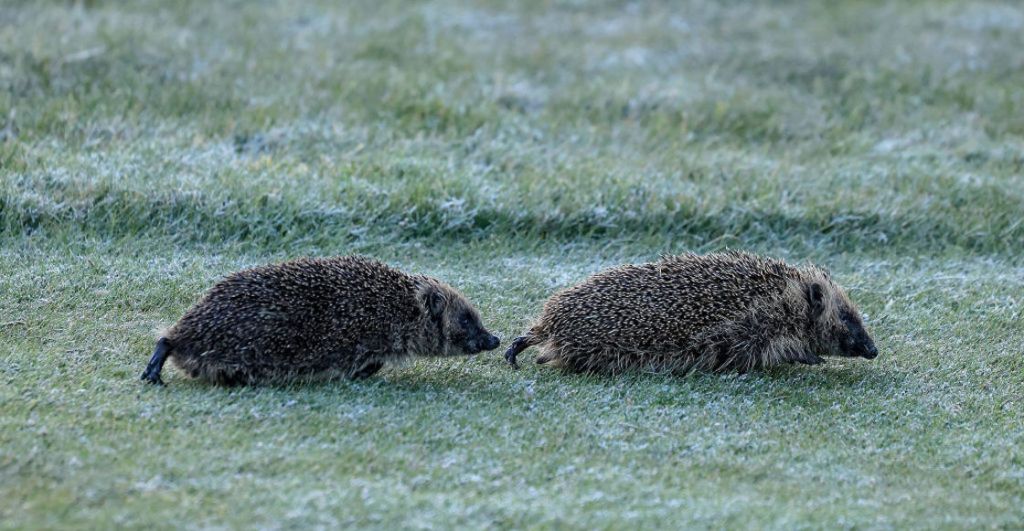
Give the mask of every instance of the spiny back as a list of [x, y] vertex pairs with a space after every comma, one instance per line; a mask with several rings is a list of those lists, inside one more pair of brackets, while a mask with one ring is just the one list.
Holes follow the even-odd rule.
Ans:
[[545, 306], [543, 317], [533, 331], [540, 337], [557, 337], [560, 342], [578, 345], [607, 345], [613, 343], [632, 348], [659, 346], [668, 347], [685, 345], [694, 334], [709, 326], [737, 316], [761, 298], [782, 293], [788, 277], [796, 276], [797, 270], [779, 261], [739, 252], [727, 252], [704, 255], [687, 254], [666, 257], [655, 263], [622, 266], [596, 274], [579, 285], [555, 295]]
[[202, 343], [214, 342], [223, 347], [233, 343], [244, 342], [247, 335], [267, 337], [272, 336], [289, 343], [317, 338], [327, 331], [357, 337], [373, 332], [382, 331], [393, 323], [413, 321], [419, 311], [413, 303], [415, 285], [412, 277], [373, 259], [347, 256], [330, 258], [308, 258], [245, 270], [231, 275], [211, 289], [203, 300], [185, 315], [169, 333], [173, 336], [185, 335]]

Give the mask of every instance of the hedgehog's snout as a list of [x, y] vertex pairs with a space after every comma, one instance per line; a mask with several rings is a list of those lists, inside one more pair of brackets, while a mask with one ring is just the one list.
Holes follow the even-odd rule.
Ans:
[[494, 350], [500, 345], [500, 339], [496, 336], [485, 331], [483, 331], [480, 335], [466, 342], [464, 348], [466, 353], [471, 354], [475, 354], [480, 352]]
[[489, 334], [485, 331], [476, 340], [472, 342], [472, 352], [482, 352], [486, 350], [495, 350], [503, 342], [497, 338], [499, 337], [493, 334]]
[[860, 329], [860, 333], [853, 335], [850, 339], [853, 344], [849, 355], [854, 356], [858, 356], [867, 359], [873, 359], [878, 356], [878, 351], [871, 337], [864, 331]]
[[487, 334], [487, 335], [482, 342], [482, 351], [490, 351], [496, 349], [500, 344], [500, 339], [496, 336], [492, 334]]
[[873, 359], [877, 357], [878, 353], [877, 349], [872, 340], [868, 338], [861, 354], [862, 357], [866, 359]]

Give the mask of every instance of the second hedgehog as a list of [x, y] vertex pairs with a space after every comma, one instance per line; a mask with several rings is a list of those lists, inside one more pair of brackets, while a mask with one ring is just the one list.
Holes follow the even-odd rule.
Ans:
[[461, 293], [439, 280], [426, 276], [406, 274], [375, 260], [356, 256], [298, 260], [236, 272], [217, 284], [162, 337], [141, 379], [161, 384], [160, 372], [168, 357], [190, 377], [225, 385], [369, 377], [388, 363], [415, 355], [430, 356], [472, 354], [496, 348], [500, 340], [485, 329], [477, 312]]
[[819, 356], [876, 357], [877, 351], [854, 304], [827, 271], [816, 266], [794, 267], [773, 259], [737, 252], [702, 255], [689, 254], [667, 257], [655, 263], [622, 266], [596, 274], [579, 285], [555, 294], [547, 301], [541, 317], [525, 336], [514, 339], [505, 356], [514, 368], [518, 353], [531, 346], [540, 345], [543, 351], [536, 362], [575, 372], [618, 373], [629, 370], [682, 373], [696, 369], [744, 371], [787, 363], [819, 364], [825, 361]]

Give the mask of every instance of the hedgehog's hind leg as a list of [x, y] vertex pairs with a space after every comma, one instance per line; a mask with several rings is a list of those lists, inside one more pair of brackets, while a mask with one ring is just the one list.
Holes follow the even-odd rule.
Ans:
[[515, 338], [505, 353], [505, 358], [513, 369], [518, 369], [517, 356], [524, 350], [541, 342], [532, 334]]
[[161, 337], [157, 342], [155, 350], [145, 370], [142, 374], [140, 379], [156, 385], [164, 385], [160, 375], [163, 366], [172, 347], [169, 341], [166, 337]]
[[352, 374], [350, 379], [355, 380], [359, 380], [369, 378], [383, 368], [384, 363], [380, 361], [374, 361], [365, 365]]

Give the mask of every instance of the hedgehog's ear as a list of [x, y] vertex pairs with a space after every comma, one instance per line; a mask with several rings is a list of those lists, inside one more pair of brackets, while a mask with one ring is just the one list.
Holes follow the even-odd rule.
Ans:
[[807, 289], [807, 296], [811, 317], [816, 320], [821, 317], [825, 310], [824, 291], [823, 287], [820, 283], [814, 282], [809, 285]]
[[437, 317], [441, 316], [443, 314], [446, 304], [445, 298], [436, 288], [429, 291], [427, 298], [427, 306], [432, 316]]

